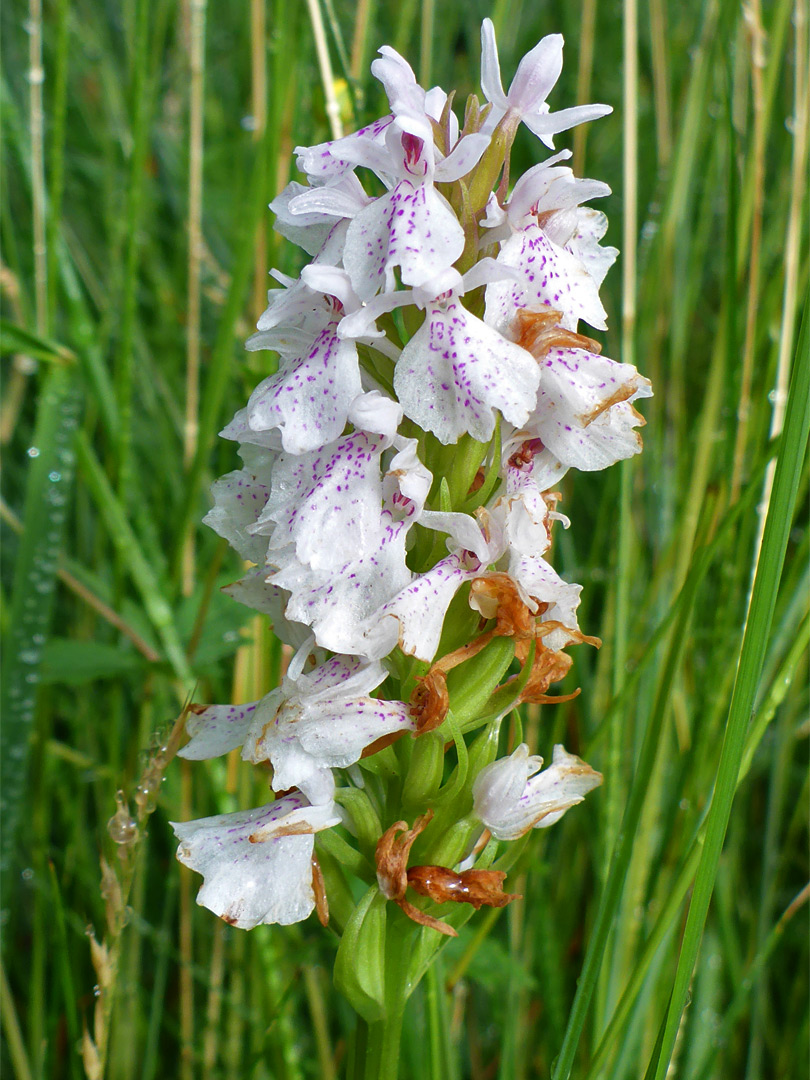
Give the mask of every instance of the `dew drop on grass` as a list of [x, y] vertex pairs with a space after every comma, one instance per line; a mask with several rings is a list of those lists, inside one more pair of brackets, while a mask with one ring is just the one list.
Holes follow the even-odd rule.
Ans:
[[130, 814], [122, 791], [118, 791], [116, 795], [117, 810], [106, 826], [111, 839], [116, 843], [123, 845], [132, 843], [137, 836], [137, 824]]

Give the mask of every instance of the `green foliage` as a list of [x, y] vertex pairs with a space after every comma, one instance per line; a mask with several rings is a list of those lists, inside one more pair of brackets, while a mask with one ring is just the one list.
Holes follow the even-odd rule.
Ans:
[[[294, 174], [292, 148], [331, 137], [307, 6], [260, 0], [245, 5], [139, 0], [108, 6], [87, 0], [10, 1], [2, 14], [4, 169], [0, 191], [4, 467], [3, 638], [3, 1070], [16, 1077], [82, 1077], [81, 1026], [93, 1027], [96, 974], [84, 928], [109, 929], [110, 887], [102, 894], [99, 855], [129, 873], [105, 1074], [113, 1080], [336, 1077], [346, 1060], [386, 1060], [376, 1018], [399, 989], [386, 983], [385, 970], [430, 971], [405, 1008], [400, 1077], [516, 1079], [552, 1075], [621, 1080], [667, 1073], [687, 1079], [788, 1077], [808, 1055], [807, 804], [808, 483], [802, 389], [795, 390], [784, 436], [774, 441], [773, 412], [809, 355], [798, 326], [808, 277], [807, 26], [789, 0], [766, 5], [760, 41], [756, 5], [652, 0], [634, 20], [634, 5], [520, 3], [321, 4], [346, 131], [381, 113], [385, 101], [367, 66], [378, 44], [393, 43], [428, 82], [477, 93], [479, 19], [494, 17], [507, 81], [521, 55], [547, 32], [566, 34], [566, 66], [551, 103], [559, 109], [582, 100], [611, 102], [615, 115], [557, 140], [574, 148], [577, 173], [610, 182], [608, 241], [625, 250], [601, 292], [612, 322], [603, 350], [653, 378], [643, 456], [609, 472], [565, 477], [563, 507], [573, 527], [556, 535], [555, 567], [584, 586], [580, 625], [605, 645], [579, 649], [563, 692], [582, 686], [579, 698], [505, 719], [499, 752], [522, 737], [547, 758], [559, 740], [605, 774], [604, 786], [558, 825], [490, 855], [524, 901], [483, 913], [453, 912], [461, 937], [447, 944], [429, 930], [414, 931], [409, 957], [379, 956], [379, 920], [405, 918], [371, 887], [359, 909], [339, 866], [349, 846], [338, 829], [318, 839], [335, 925], [367, 937], [364, 967], [337, 962], [339, 982], [363, 1002], [368, 1025], [350, 1044], [353, 1016], [329, 986], [337, 940], [314, 921], [241, 933], [193, 904], [198, 881], [175, 862], [169, 822], [253, 805], [267, 781], [221, 761], [204, 770], [171, 763], [134, 862], [106, 833], [119, 788], [129, 803], [188, 693], [197, 701], [254, 700], [277, 682], [284, 657], [277, 640], [218, 589], [241, 574], [236, 558], [201, 524], [212, 478], [238, 465], [232, 447], [216, 435], [265, 372], [266, 354], [245, 354], [241, 345], [264, 306], [269, 266], [296, 274], [303, 257], [273, 232], [266, 204]], [[491, 686], [465, 687], [461, 667], [450, 680], [457, 729], [488, 698], [512, 660], [509, 642], [490, 645]], [[447, 490], [466, 492], [480, 447], [448, 454]], [[426, 787], [452, 798], [454, 781], [425, 742]], [[546, 154], [525, 131], [516, 139], [513, 176]], [[638, 79], [623, 52], [625, 24], [638, 30]], [[370, 785], [397, 748], [362, 763]], [[192, 95], [203, 119], [201, 144], [189, 134]], [[204, 41], [204, 80], [192, 76], [191, 53]], [[623, 158], [633, 114], [637, 108], [638, 147]], [[621, 277], [637, 236], [637, 274]], [[498, 747], [469, 740], [470, 754], [494, 755]], [[189, 259], [190, 220], [204, 241]], [[40, 48], [45, 80], [27, 78]], [[356, 869], [371, 884], [374, 868], [359, 854]], [[447, 757], [465, 768], [461, 735]], [[777, 459], [768, 526], [761, 532]]]

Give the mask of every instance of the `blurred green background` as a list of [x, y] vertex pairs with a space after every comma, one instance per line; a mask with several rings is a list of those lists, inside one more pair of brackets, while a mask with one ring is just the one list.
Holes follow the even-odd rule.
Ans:
[[[610, 183], [608, 241], [624, 251], [602, 290], [612, 329], [602, 337], [607, 355], [634, 363], [654, 382], [642, 457], [602, 474], [567, 476], [563, 507], [573, 524], [555, 543], [555, 567], [584, 586], [580, 625], [606, 642], [600, 653], [579, 649], [563, 692], [582, 686], [579, 699], [523, 717], [537, 753], [562, 740], [606, 775], [603, 788], [555, 828], [534, 837], [507, 884], [526, 901], [476, 916], [410, 1001], [402, 1053], [402, 1077], [547, 1078], [567, 1030], [577, 1047], [573, 1076], [630, 1080], [644, 1076], [668, 1009], [726, 724], [786, 390], [797, 344], [808, 275], [808, 10], [806, 1], [722, 2], [442, 3], [247, 0], [206, 6], [205, 0], [10, 0], [2, 6], [2, 368], [4, 693], [2, 791], [3, 1075], [29, 1077], [331, 1078], [340, 1075], [353, 1017], [329, 980], [337, 940], [315, 922], [235, 931], [193, 904], [199, 878], [177, 865], [169, 822], [254, 805], [267, 785], [236, 760], [191, 766], [160, 750], [184, 701], [251, 701], [275, 685], [284, 656], [265, 624], [218, 591], [241, 572], [235, 555], [201, 524], [212, 479], [238, 465], [234, 446], [216, 435], [266, 372], [268, 354], [245, 354], [242, 344], [265, 305], [270, 266], [297, 274], [304, 255], [273, 233], [267, 204], [295, 174], [293, 147], [330, 138], [329, 101], [345, 132], [387, 111], [383, 93], [367, 69], [378, 45], [392, 44], [410, 59], [423, 85], [478, 92], [480, 19], [494, 18], [506, 85], [520, 57], [545, 33], [564, 33], [566, 65], [550, 106], [607, 101], [615, 114], [556, 140], [574, 149], [576, 172]], [[750, 724], [736, 724], [743, 764], [702, 943], [669, 1075], [691, 1079], [800, 1077], [808, 1062], [807, 767], [808, 526], [804, 510], [792, 525], [772, 623], [751, 631], [766, 657]], [[600, 902], [609, 904], [589, 1010], [570, 1012]], [[526, 131], [519, 135], [512, 177], [547, 154]], [[604, 888], [616, 842], [629, 858], [613, 901]], [[791, 493], [806, 507], [807, 463]], [[119, 789], [134, 818], [121, 810], [109, 835]], [[619, 823], [635, 796], [629, 839]], [[81, 1043], [87, 1026], [104, 1065]], [[88, 925], [106, 945], [91, 956]]]

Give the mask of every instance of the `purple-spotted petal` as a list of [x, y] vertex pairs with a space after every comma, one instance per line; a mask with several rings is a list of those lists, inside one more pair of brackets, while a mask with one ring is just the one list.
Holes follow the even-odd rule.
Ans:
[[445, 444], [454, 443], [466, 432], [481, 441], [488, 441], [493, 433], [496, 408], [515, 426], [524, 423], [534, 405], [539, 378], [537, 364], [528, 352], [508, 340], [469, 313], [455, 297], [445, 303], [428, 306], [425, 322], [405, 347], [395, 369], [394, 386], [405, 414], [426, 430], [430, 430]]
[[191, 738], [188, 744], [178, 752], [178, 756], [193, 760], [200, 760], [219, 757], [242, 745], [247, 737], [257, 708], [262, 702], [254, 702], [241, 705], [211, 705], [197, 711], [194, 707], [189, 713], [186, 722], [186, 732]]
[[344, 430], [350, 404], [362, 391], [356, 346], [352, 341], [344, 340], [337, 336], [337, 320], [332, 320], [317, 336], [309, 349], [292, 361], [283, 363], [279, 371], [262, 382], [252, 394], [248, 406], [250, 428], [261, 431], [277, 428], [281, 431], [283, 450], [293, 454], [304, 454], [334, 440]]
[[395, 619], [396, 634], [387, 651], [397, 642], [404, 653], [425, 661], [432, 661], [438, 648], [447, 608], [460, 587], [481, 573], [481, 562], [468, 554], [451, 554], [439, 562], [427, 572], [418, 576], [380, 610], [378, 624], [369, 633], [370, 640], [376, 633], [391, 634], [391, 629], [385, 625]]
[[317, 451], [298, 455], [282, 454], [274, 471], [271, 493], [264, 512], [254, 529], [271, 535], [270, 548], [272, 553], [294, 544], [297, 561], [315, 568], [335, 568], [378, 546], [381, 532], [382, 485], [379, 458], [390, 441], [384, 436], [362, 431], [357, 431]]
[[203, 875], [204, 883], [197, 896], [197, 903], [208, 908], [231, 925], [249, 929], [261, 923], [291, 924], [307, 917], [315, 906], [311, 865], [315, 832], [339, 823], [340, 819], [332, 803], [310, 808], [302, 795], [295, 793], [266, 806], [233, 814], [220, 815], [171, 825], [180, 842], [177, 857], [185, 865]]
[[257, 710], [253, 726], [245, 741], [243, 757], [251, 761], [270, 760], [274, 768], [273, 788], [282, 791], [297, 785], [313, 803], [321, 798], [324, 774], [333, 768], [345, 768], [359, 761], [364, 750], [379, 738], [400, 731], [413, 731], [416, 725], [406, 703], [362, 697], [349, 697], [337, 687], [331, 696], [321, 696], [315, 699], [304, 694], [293, 693], [273, 713]]
[[366, 208], [352, 221], [347, 233], [343, 261], [356, 292], [361, 299], [368, 301], [379, 291], [392, 291], [395, 286], [394, 267], [400, 267], [402, 283], [418, 287], [443, 269], [451, 266], [462, 253], [464, 246], [464, 232], [449, 204], [430, 184], [406, 178]]
[[538, 312], [548, 308], [562, 313], [561, 324], [568, 329], [576, 329], [577, 320], [582, 319], [598, 329], [606, 329], [606, 314], [598, 295], [598, 286], [585, 268], [572, 254], [551, 241], [537, 225], [532, 224], [515, 234], [503, 244], [497, 261], [514, 268], [521, 274], [521, 282], [507, 280], [490, 283], [486, 291], [486, 322], [503, 333], [507, 333], [519, 308]]
[[383, 138], [394, 117], [388, 115], [342, 139], [309, 147], [295, 147], [298, 168], [316, 183], [324, 184], [342, 177], [355, 167], [354, 163], [342, 156], [342, 149], [355, 143], [376, 143]]
[[602, 212], [586, 207], [580, 207], [577, 212], [577, 219], [572, 233], [564, 246], [582, 263], [599, 287], [619, 254], [617, 247], [603, 246], [599, 242], [605, 234], [608, 224], [606, 216]]
[[265, 506], [269, 493], [269, 488], [259, 480], [252, 470], [244, 469], [226, 474], [215, 482], [211, 488], [215, 504], [202, 521], [228, 541], [235, 550], [246, 560], [257, 563], [263, 562], [267, 549], [266, 538], [251, 535], [247, 529], [257, 521]]
[[312, 626], [318, 645], [333, 651], [379, 659], [393, 647], [395, 640], [380, 652], [378, 641], [372, 646], [365, 636], [379, 610], [412, 580], [412, 575], [405, 562], [405, 542], [410, 524], [406, 521], [394, 522], [389, 515], [383, 515], [384, 525], [380, 541], [376, 549], [336, 567], [322, 570], [305, 566], [293, 557], [275, 557], [280, 570], [273, 577], [273, 582], [292, 593], [286, 611], [287, 618]]
[[[528, 426], [539, 436], [545, 446], [564, 464], [587, 471], [603, 468], [620, 458], [604, 461], [605, 454], [599, 446], [601, 434], [607, 434], [605, 414], [612, 413], [621, 403], [651, 395], [650, 382], [638, 374], [634, 367], [579, 349], [553, 349], [540, 361], [541, 375], [536, 411]], [[639, 437], [633, 432], [622, 453], [627, 458], [640, 449]], [[628, 426], [626, 421], [634, 416], [634, 424], [644, 423], [633, 410], [618, 414], [624, 420], [615, 433]]]

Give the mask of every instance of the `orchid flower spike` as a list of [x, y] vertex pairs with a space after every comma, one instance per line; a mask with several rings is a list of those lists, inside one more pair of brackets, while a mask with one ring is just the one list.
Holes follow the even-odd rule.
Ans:
[[[237, 752], [265, 791], [266, 805], [174, 825], [180, 861], [204, 876], [197, 900], [234, 927], [296, 923], [315, 910], [324, 923], [333, 892], [341, 989], [365, 1016], [385, 1008], [357, 973], [385, 963], [387, 934], [404, 933], [403, 920], [378, 918], [390, 900], [429, 933], [454, 934], [453, 913], [431, 911], [450, 902], [498, 906], [520, 898], [503, 890], [503, 871], [490, 869], [494, 848], [556, 821], [602, 782], [598, 771], [557, 745], [549, 768], [522, 743], [510, 756], [492, 761], [504, 712], [525, 703], [571, 701], [579, 692], [550, 691], [573, 667], [569, 646], [601, 644], [577, 623], [581, 587], [555, 570], [555, 536], [573, 524], [559, 509], [558, 483], [568, 470], [598, 471], [641, 450], [639, 401], [651, 394], [650, 383], [634, 367], [601, 355], [601, 345], [580, 333], [580, 322], [607, 327], [599, 287], [617, 252], [602, 244], [608, 219], [586, 203], [610, 194], [605, 183], [574, 177], [566, 149], [509, 181], [511, 147], [521, 121], [549, 147], [554, 134], [611, 111], [594, 104], [551, 112], [547, 100], [561, 73], [563, 38], [549, 34], [525, 55], [505, 93], [492, 23], [482, 23], [482, 86], [488, 105], [471, 96], [459, 122], [452, 93], [420, 86], [407, 60], [385, 45], [371, 67], [388, 97], [388, 113], [344, 138], [295, 149], [304, 182], [292, 181], [271, 203], [281, 235], [297, 243], [311, 260], [295, 278], [274, 270], [275, 286], [248, 346], [264, 376], [221, 434], [236, 444], [242, 464], [215, 481], [206, 523], [234, 547], [243, 574], [223, 591], [271, 620], [288, 666], [250, 702], [191, 706], [181, 756], [199, 761]], [[375, 850], [378, 879], [368, 874]]]

